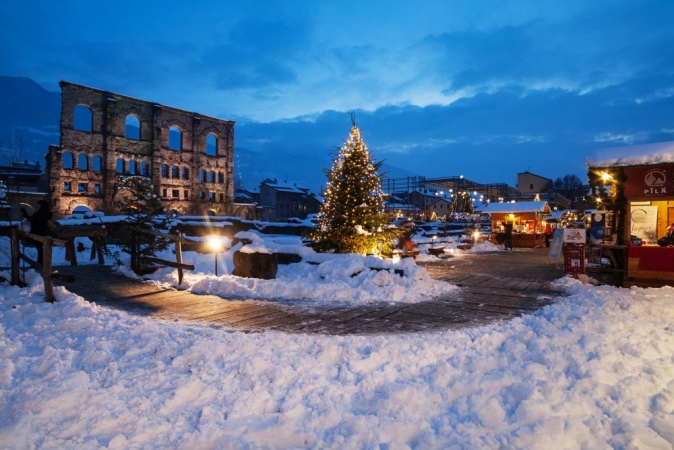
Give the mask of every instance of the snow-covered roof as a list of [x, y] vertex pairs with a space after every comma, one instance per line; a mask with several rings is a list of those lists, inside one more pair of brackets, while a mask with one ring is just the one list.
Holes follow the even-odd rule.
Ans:
[[491, 203], [482, 208], [480, 212], [483, 213], [511, 213], [534, 212], [551, 212], [547, 201], [526, 201], [528, 202], [504, 203]]
[[294, 192], [299, 193], [306, 194], [310, 189], [299, 184], [291, 181], [279, 181], [268, 179], [262, 183], [278, 191], [289, 192]]
[[650, 165], [666, 163], [674, 163], [674, 141], [638, 145], [597, 149], [585, 158], [589, 167], [606, 167], [617, 166], [640, 165]]

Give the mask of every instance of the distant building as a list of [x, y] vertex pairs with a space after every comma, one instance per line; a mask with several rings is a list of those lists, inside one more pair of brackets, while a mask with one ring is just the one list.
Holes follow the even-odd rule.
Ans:
[[71, 214], [76, 207], [112, 213], [119, 213], [115, 203], [118, 178], [124, 176], [140, 176], [152, 179], [155, 191], [165, 209], [183, 214], [209, 214], [222, 215], [231, 213], [233, 200], [233, 170], [234, 122], [211, 117], [101, 90], [61, 81], [62, 101], [59, 146], [50, 146], [46, 167], [49, 178], [49, 188], [55, 219]]
[[265, 179], [260, 186], [260, 192], [259, 207], [262, 211], [262, 220], [267, 221], [284, 221], [290, 218], [294, 218], [305, 219], [308, 214], [313, 214], [318, 213], [322, 202], [318, 196], [310, 192], [310, 189], [293, 182]]
[[9, 217], [13, 220], [20, 220], [21, 218], [19, 211], [22, 206], [32, 213], [38, 200], [48, 199], [48, 186], [46, 177], [39, 163], [32, 163], [25, 161], [21, 163], [15, 161], [8, 166], [0, 166], [0, 182], [2, 182], [7, 205], [11, 206], [11, 213]]
[[540, 193], [545, 191], [549, 191], [552, 186], [552, 180], [526, 171], [522, 173], [517, 173], [517, 189], [523, 193]]

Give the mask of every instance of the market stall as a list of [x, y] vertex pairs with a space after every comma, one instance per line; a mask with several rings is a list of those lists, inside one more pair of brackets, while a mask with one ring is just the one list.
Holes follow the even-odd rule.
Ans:
[[502, 243], [502, 234], [506, 223], [510, 223], [513, 225], [512, 240], [513, 247], [533, 248], [543, 246], [545, 241], [544, 231], [546, 224], [546, 217], [551, 214], [550, 207], [546, 201], [530, 201], [526, 202], [506, 203], [491, 203], [479, 211], [482, 213], [489, 213], [491, 222], [491, 242], [497, 244]]
[[627, 260], [623, 264], [626, 273], [622, 281], [623, 286], [653, 286], [674, 285], [674, 247], [672, 241], [660, 239], [667, 234], [669, 225], [674, 224], [674, 141], [652, 144], [606, 149], [596, 152], [587, 158], [591, 188], [599, 206], [611, 211], [615, 219], [615, 236], [613, 244], [627, 245]]

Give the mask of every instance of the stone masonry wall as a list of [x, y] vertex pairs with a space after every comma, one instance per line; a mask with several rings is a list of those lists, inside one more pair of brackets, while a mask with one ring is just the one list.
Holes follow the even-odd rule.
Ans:
[[[223, 120], [67, 82], [61, 82], [62, 102], [60, 129], [60, 146], [51, 146], [47, 157], [50, 191], [55, 217], [60, 218], [72, 213], [74, 208], [81, 206], [111, 214], [122, 213], [115, 206], [116, 185], [120, 176], [138, 175], [150, 177], [166, 211], [174, 210], [181, 214], [193, 215], [211, 213], [218, 215], [230, 214], [233, 202], [233, 176], [234, 122]], [[181, 133], [181, 145], [176, 149], [169, 149], [170, 127], [177, 127]], [[128, 116], [135, 117], [140, 125], [139, 139], [126, 132]], [[215, 155], [207, 154], [207, 141], [209, 133], [216, 142]], [[88, 117], [89, 110], [91, 118], [90, 123], [80, 119]]]

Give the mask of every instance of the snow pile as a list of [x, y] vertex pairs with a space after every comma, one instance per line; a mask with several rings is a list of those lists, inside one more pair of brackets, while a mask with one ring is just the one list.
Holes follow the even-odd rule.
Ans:
[[43, 303], [42, 280], [31, 270], [27, 289], [0, 285], [0, 443], [6, 448], [426, 448], [671, 448], [674, 439], [674, 289], [625, 289], [585, 286], [571, 279], [563, 279], [572, 295], [533, 314], [491, 326], [453, 332], [423, 333], [383, 336], [306, 336], [271, 332], [248, 334], [211, 326], [158, 321], [98, 307], [58, 287], [56, 304]]

